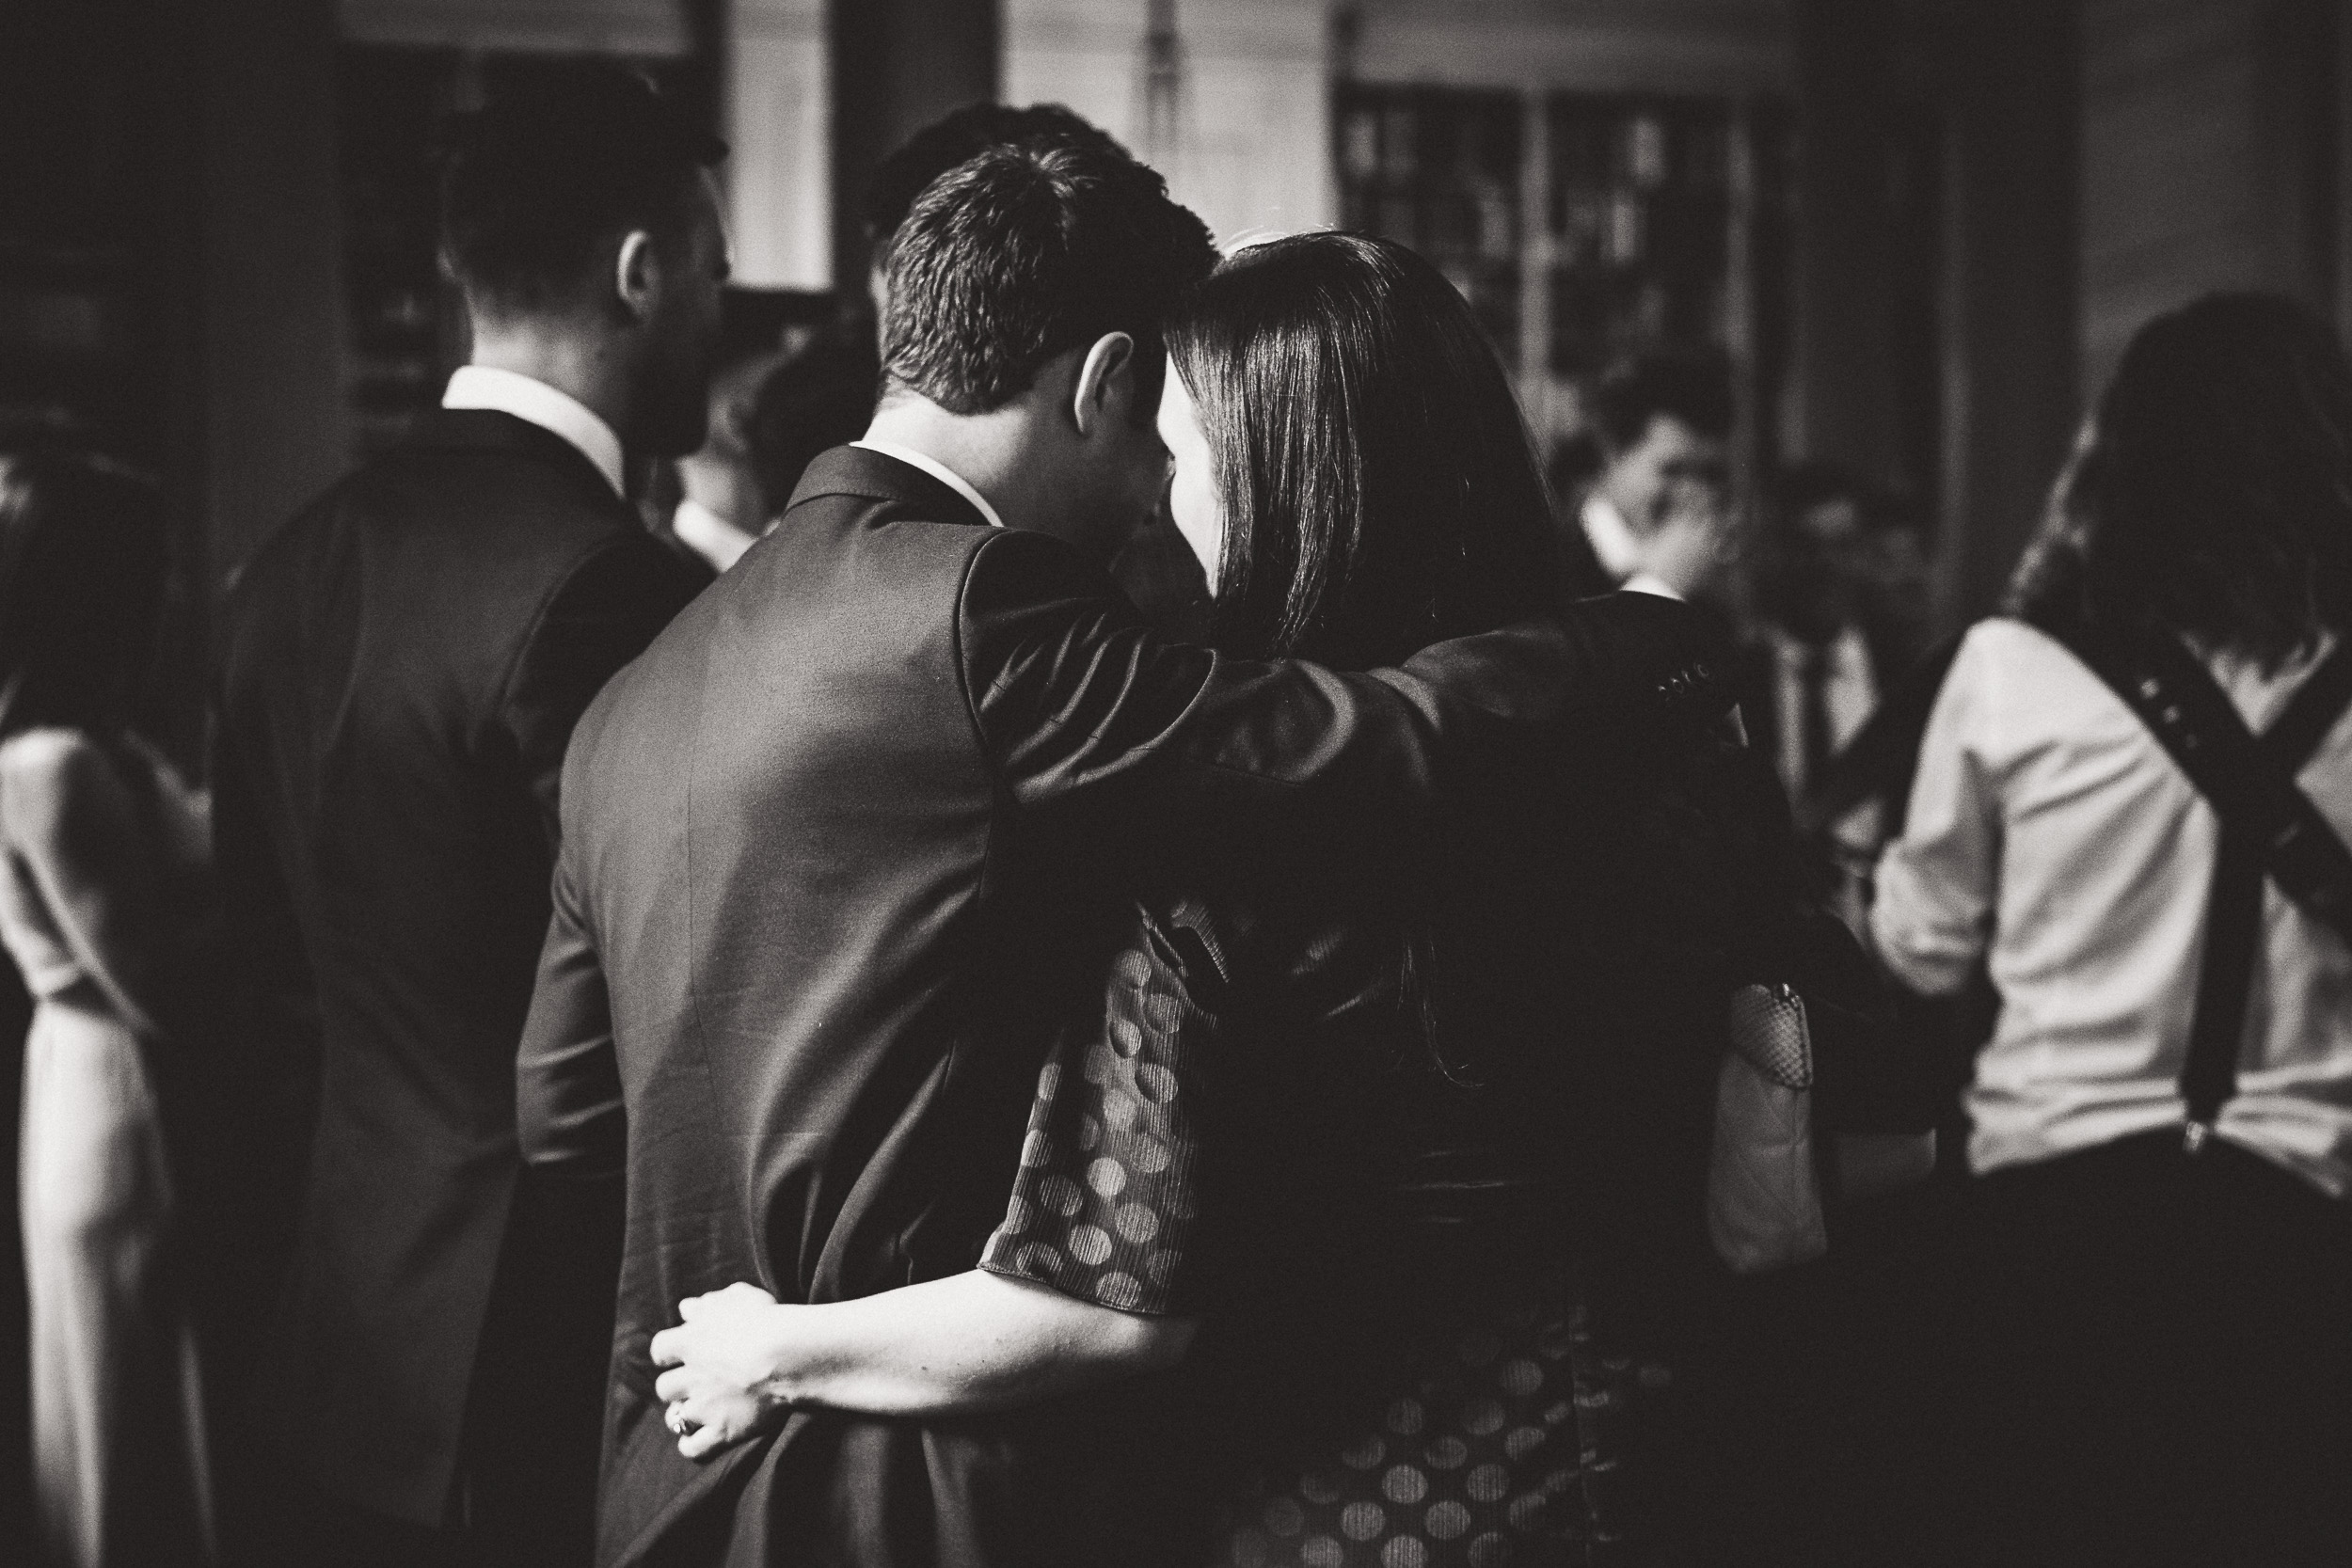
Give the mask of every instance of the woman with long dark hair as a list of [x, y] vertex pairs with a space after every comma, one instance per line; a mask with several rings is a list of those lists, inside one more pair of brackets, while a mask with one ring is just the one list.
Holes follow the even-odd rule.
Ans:
[[[1563, 763], [1499, 782], [1500, 809], [1445, 828], [1407, 864], [1295, 865], [1277, 845], [1235, 844], [1217, 861], [1168, 868], [1111, 961], [1103, 1013], [1062, 1042], [1042, 1076], [1008, 1216], [973, 1273], [839, 1305], [782, 1307], [747, 1284], [683, 1304], [684, 1325], [656, 1338], [661, 1392], [691, 1457], [711, 1452], [797, 1405], [930, 1416], [1018, 1405], [1185, 1357], [1195, 1489], [1225, 1499], [1213, 1524], [1153, 1542], [1153, 1561], [1405, 1565], [1581, 1560], [1619, 1535], [1618, 1420], [1635, 1382], [1629, 1363], [1597, 1349], [1579, 1266], [1582, 1089], [1593, 1044], [1708, 1035], [1673, 1026], [1676, 987], [1643, 1019], [1628, 1019], [1606, 969], [1609, 917], [1569, 893], [1601, 858], [1597, 784]], [[1546, 499], [1512, 393], [1469, 308], [1435, 267], [1400, 245], [1357, 236], [1320, 233], [1268, 243], [1229, 258], [1172, 324], [1160, 428], [1174, 459], [1170, 512], [1215, 585], [1220, 649], [1371, 669], [1430, 643], [1545, 612], [1557, 590]], [[1704, 1085], [1683, 1075], [1679, 1103], [1706, 1114]]]
[[200, 1383], [183, 1274], [174, 1255], [175, 1184], [165, 1141], [161, 1060], [180, 1043], [182, 993], [174, 974], [184, 921], [196, 906], [208, 846], [200, 804], [133, 722], [132, 703], [150, 659], [164, 594], [167, 554], [159, 500], [151, 485], [95, 460], [43, 452], [0, 458], [0, 934], [36, 1005], [26, 1044], [21, 1138], [21, 1205], [30, 1312], [36, 1497], [47, 1560], [74, 1566], [194, 1563], [212, 1560], [211, 1501]]
[[1929, 721], [1903, 834], [1880, 863], [1872, 928], [1896, 975], [1924, 993], [1956, 992], [1987, 961], [2001, 1011], [1964, 1095], [1983, 1247], [1964, 1333], [1983, 1335], [1988, 1354], [1967, 1383], [1988, 1421], [1970, 1445], [1984, 1471], [1963, 1506], [1988, 1562], [2340, 1562], [2352, 1521], [2352, 951], [2264, 831], [2218, 815], [2193, 772], [2250, 730], [2271, 801], [2307, 801], [2303, 852], [2352, 830], [2352, 372], [2331, 330], [2300, 307], [2274, 296], [2206, 297], [2142, 327], [2098, 403], [2001, 616], [1967, 634]]

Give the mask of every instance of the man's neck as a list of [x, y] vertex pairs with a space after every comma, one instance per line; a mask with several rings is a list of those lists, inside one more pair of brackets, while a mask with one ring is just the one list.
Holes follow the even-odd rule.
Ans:
[[989, 413], [967, 416], [954, 414], [925, 399], [900, 394], [879, 407], [866, 434], [866, 438], [889, 443], [916, 451], [951, 470], [987, 499], [1009, 527], [1018, 528], [1040, 514], [1034, 502], [1038, 475], [1023, 461], [1025, 415], [1018, 402]]
[[627, 444], [628, 404], [625, 378], [606, 346], [588, 334], [543, 326], [489, 325], [476, 319], [471, 363], [530, 377], [571, 397], [596, 415]]

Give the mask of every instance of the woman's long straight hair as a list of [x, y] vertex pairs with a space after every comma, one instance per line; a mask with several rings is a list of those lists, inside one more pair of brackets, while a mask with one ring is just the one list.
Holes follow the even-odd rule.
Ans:
[[1434, 265], [1387, 240], [1320, 232], [1263, 243], [1228, 258], [1194, 293], [1168, 330], [1172, 364], [1195, 404], [1215, 464], [1227, 531], [1216, 594], [1219, 641], [1234, 653], [1301, 655], [1344, 669], [1397, 662], [1426, 644], [1549, 610], [1557, 580], [1549, 504], [1524, 424], [1500, 363], [1467, 304]]
[[[1271, 241], [1228, 258], [1199, 289], [1168, 330], [1171, 363], [1194, 403], [1211, 454], [1227, 530], [1216, 591], [1218, 644], [1243, 656], [1296, 655], [1346, 670], [1398, 663], [1430, 643], [1543, 614], [1556, 608], [1557, 574], [1549, 506], [1527, 432], [1499, 360], [1463, 298], [1427, 261], [1390, 242], [1338, 232]], [[1438, 938], [1455, 926], [1442, 898], [1402, 923], [1398, 997], [1406, 1023], [1434, 1067], [1459, 1085], [1475, 1081], [1490, 990], [1470, 977], [1484, 942]]]
[[2152, 320], [2132, 340], [2054, 494], [2050, 511], [2013, 580], [2005, 609], [2031, 619], [2051, 616], [2121, 627], [2154, 626], [2250, 655], [2268, 670], [2312, 649], [2323, 633], [2352, 633], [2352, 370], [2332, 329], [2302, 306], [2274, 294], [2215, 294]]

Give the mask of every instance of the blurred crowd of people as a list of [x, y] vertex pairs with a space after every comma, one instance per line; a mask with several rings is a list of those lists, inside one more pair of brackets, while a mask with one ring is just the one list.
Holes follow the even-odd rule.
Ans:
[[[2332, 330], [2283, 298], [2215, 295], [2150, 322], [2098, 401], [2001, 613], [1938, 639], [1927, 519], [1905, 497], [1827, 462], [1737, 481], [1734, 385], [1719, 357], [1657, 351], [1587, 388], [1590, 426], [1539, 461], [1494, 351], [1441, 274], [1388, 241], [1300, 234], [1220, 257], [1158, 176], [1066, 108], [962, 109], [885, 159], [866, 198], [874, 270], [834, 318], [789, 325], [727, 287], [715, 140], [634, 75], [593, 71], [496, 101], [453, 129], [440, 215], [473, 346], [437, 410], [240, 562], [213, 627], [206, 764], [177, 768], [139, 724], [170, 556], [153, 484], [51, 434], [0, 450], [0, 931], [28, 997], [20, 1162], [38, 1560], [64, 1564], [1073, 1564], [2325, 1563], [2352, 1543], [2352, 371]], [[1788, 1050], [1767, 1185], [1815, 1206], [1786, 1266], [1748, 1275], [1723, 1235], [1736, 1057]]]

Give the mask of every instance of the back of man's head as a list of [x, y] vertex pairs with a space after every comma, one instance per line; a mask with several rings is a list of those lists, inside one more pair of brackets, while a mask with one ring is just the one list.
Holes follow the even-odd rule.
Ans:
[[1729, 370], [1722, 356], [1682, 351], [1656, 351], [1629, 358], [1609, 369], [1595, 390], [1594, 404], [1598, 429], [1613, 454], [1640, 443], [1653, 420], [1661, 416], [1679, 421], [1694, 435], [1715, 441], [1728, 439], [1734, 418], [1734, 403]]
[[594, 64], [508, 92], [454, 123], [439, 193], [443, 263], [465, 290], [470, 309], [492, 319], [570, 311], [593, 297], [615, 240], [633, 230], [674, 240], [691, 227], [698, 174], [725, 157], [725, 144], [667, 100], [643, 76], [617, 67]]
[[1180, 297], [1214, 267], [1217, 254], [1201, 220], [1169, 198], [1162, 176], [1113, 149], [1043, 140], [987, 150], [930, 183], [898, 229], [889, 268], [889, 304], [882, 325], [885, 393], [914, 392], [957, 415], [994, 410], [1029, 388], [1046, 362], [1117, 331], [1130, 335], [1138, 346], [1137, 414], [1148, 421], [1155, 408], [1165, 356], [1160, 325]]
[[1123, 156], [1126, 150], [1109, 135], [1060, 103], [1016, 106], [989, 103], [965, 105], [921, 128], [880, 162], [868, 181], [863, 213], [877, 266], [886, 265], [891, 239], [922, 192], [937, 178], [988, 149], [1038, 141], [1057, 141]]

